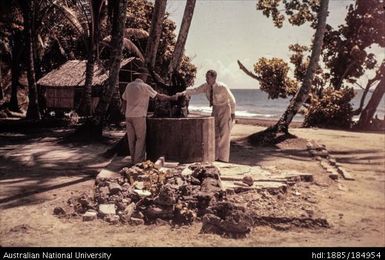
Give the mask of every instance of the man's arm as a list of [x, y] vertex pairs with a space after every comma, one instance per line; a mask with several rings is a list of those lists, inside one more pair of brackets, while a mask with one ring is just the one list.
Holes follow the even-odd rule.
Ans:
[[126, 113], [126, 100], [122, 100], [122, 104], [121, 111], [124, 116]]
[[208, 84], [205, 83], [201, 85], [200, 86], [195, 88], [187, 89], [183, 92], [182, 93], [187, 95], [189, 96], [198, 94], [203, 93], [205, 93], [207, 89], [208, 85]]
[[176, 101], [178, 96], [176, 95], [172, 96], [164, 95], [166, 94], [156, 93], [158, 94], [154, 97], [160, 100], [161, 101]]
[[236, 103], [235, 98], [231, 91], [227, 86], [226, 88], [228, 95], [229, 100], [231, 109], [231, 116], [232, 120], [235, 120], [235, 109]]

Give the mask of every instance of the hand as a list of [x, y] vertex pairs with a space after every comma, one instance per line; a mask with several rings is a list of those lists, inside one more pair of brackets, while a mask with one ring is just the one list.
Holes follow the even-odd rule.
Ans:
[[178, 94], [178, 93], [172, 96], [170, 96], [170, 100], [173, 101], [177, 101], [179, 97]]

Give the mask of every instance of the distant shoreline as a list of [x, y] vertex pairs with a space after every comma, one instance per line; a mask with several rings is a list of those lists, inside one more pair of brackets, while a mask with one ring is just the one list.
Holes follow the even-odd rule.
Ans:
[[[268, 127], [273, 125], [280, 119], [276, 118], [262, 119], [258, 118], [238, 117], [237, 115], [236, 120], [236, 124], [252, 125]], [[303, 121], [298, 120], [294, 120], [290, 125], [292, 127], [293, 127], [297, 128], [302, 126]], [[190, 111], [190, 115], [194, 115], [209, 116], [209, 115], [205, 113], [191, 112]]]

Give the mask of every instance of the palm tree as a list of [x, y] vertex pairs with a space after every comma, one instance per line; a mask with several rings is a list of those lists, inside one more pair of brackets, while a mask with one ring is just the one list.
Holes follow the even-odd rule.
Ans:
[[102, 128], [104, 123], [105, 117], [109, 107], [112, 97], [118, 86], [119, 75], [121, 59], [122, 59], [122, 50], [123, 46], [124, 32], [126, 17], [126, 12], [128, 0], [117, 0], [112, 3], [112, 22], [111, 45], [112, 49], [111, 51], [110, 60], [111, 68], [109, 72], [109, 77], [106, 88], [105, 94], [101, 98], [96, 108], [94, 117], [92, 121], [94, 126], [93, 130], [97, 136], [101, 136], [102, 132]]
[[274, 143], [290, 136], [288, 132], [289, 125], [294, 117], [308, 97], [316, 70], [318, 66], [318, 63], [322, 48], [327, 16], [328, 16], [328, 8], [329, 0], [321, 0], [320, 8], [318, 14], [318, 18], [310, 61], [301, 87], [300, 87], [295, 95], [291, 100], [286, 110], [275, 125], [261, 132], [255, 133], [248, 137], [251, 142], [255, 143], [259, 142], [264, 143]]
[[27, 112], [27, 119], [40, 120], [41, 118], [39, 107], [38, 98], [37, 87], [35, 75], [34, 57], [33, 40], [33, 14], [34, 6], [36, 2], [32, 0], [30, 1], [19, 1], [20, 6], [23, 14], [23, 19], [25, 38], [27, 55], [27, 74], [29, 90], [28, 93], [29, 100], [29, 104]]
[[370, 123], [373, 118], [379, 104], [380, 104], [381, 100], [384, 95], [385, 91], [385, 61], [383, 61], [377, 73], [377, 75], [380, 80], [376, 88], [375, 88], [369, 101], [365, 108], [362, 111], [359, 120], [357, 124], [358, 128], [368, 128], [370, 125]]
[[155, 0], [155, 4], [152, 16], [152, 20], [151, 25], [149, 36], [146, 47], [145, 56], [145, 62], [146, 66], [148, 64], [152, 68], [154, 67], [156, 59], [157, 52], [159, 44], [165, 12], [166, 8], [167, 0]]
[[196, 1], [197, 0], [187, 0], [181, 25], [176, 44], [174, 50], [173, 56], [168, 69], [168, 75], [172, 75], [173, 72], [178, 70], [183, 56], [184, 49], [188, 34], [192, 19], [195, 7]]

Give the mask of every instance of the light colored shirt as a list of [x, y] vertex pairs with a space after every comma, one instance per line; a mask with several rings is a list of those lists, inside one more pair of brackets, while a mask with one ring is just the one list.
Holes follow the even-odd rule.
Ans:
[[[230, 104], [231, 108], [231, 113], [234, 114], [235, 112], [235, 108], [236, 102], [234, 97], [227, 85], [221, 82], [216, 82], [213, 86], [213, 106], [219, 106], [223, 105]], [[211, 90], [209, 84], [205, 83], [196, 88], [188, 89], [184, 92], [189, 96], [198, 94], [203, 93], [205, 93], [208, 100], [210, 101], [210, 94]]]
[[153, 88], [140, 79], [136, 79], [136, 80], [127, 84], [125, 91], [122, 96], [122, 99], [126, 101], [126, 106], [125, 117], [146, 117], [148, 108], [149, 100], [150, 97], [153, 98], [158, 94]]

